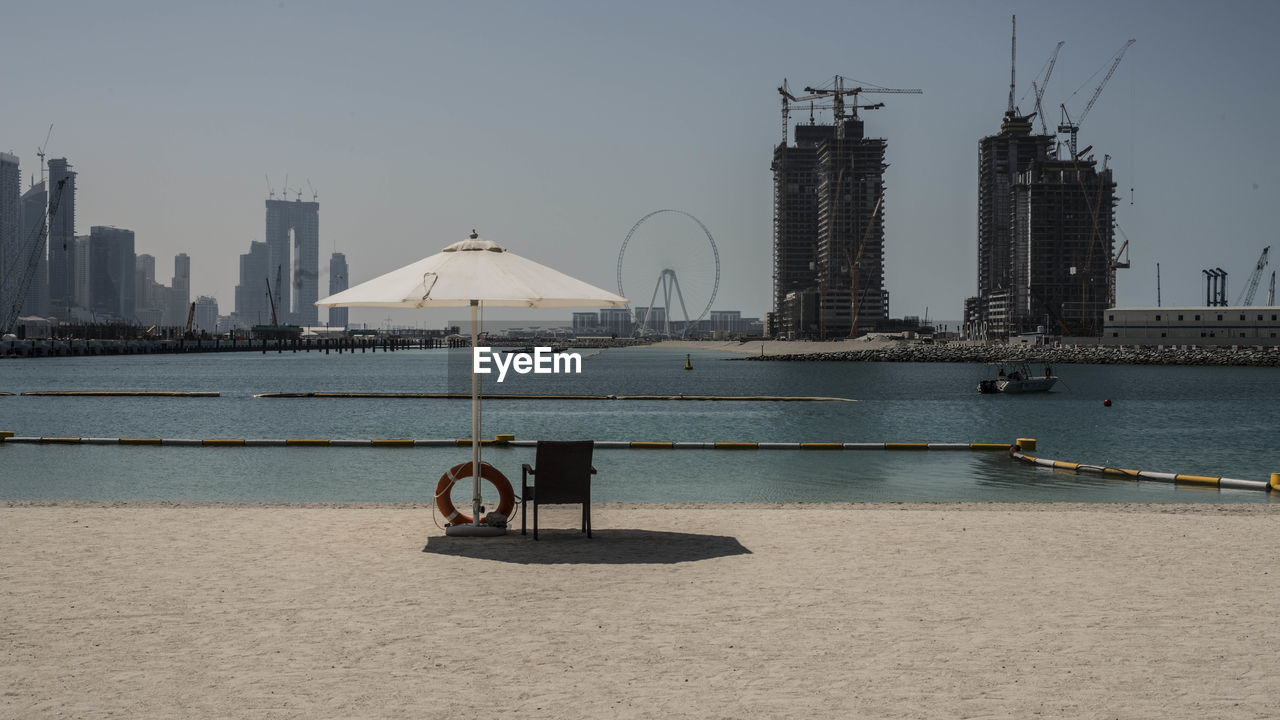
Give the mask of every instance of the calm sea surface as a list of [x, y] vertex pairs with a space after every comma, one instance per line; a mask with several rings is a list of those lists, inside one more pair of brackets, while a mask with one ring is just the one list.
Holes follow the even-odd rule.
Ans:
[[[491, 393], [822, 395], [857, 399], [855, 403], [779, 403], [775, 402], [490, 400], [484, 403], [482, 434], [513, 433], [517, 438], [674, 441], [882, 442], [1010, 442], [1021, 436], [1038, 439], [1037, 456], [1144, 470], [1265, 480], [1279, 470], [1280, 375], [1276, 369], [1065, 365], [1054, 368], [1063, 379], [1053, 393], [1021, 396], [978, 395], [975, 383], [994, 370], [970, 364], [749, 362], [712, 352], [692, 353], [693, 371], [684, 371], [685, 353], [654, 348], [583, 350], [583, 374], [523, 376], [485, 385]], [[470, 437], [470, 400], [255, 398], [253, 394], [273, 392], [468, 392], [468, 351], [425, 350], [349, 354], [249, 353], [59, 358], [0, 361], [0, 403], [0, 428], [22, 436], [217, 438], [436, 439]], [[868, 501], [1273, 502], [1275, 493], [1194, 488], [1075, 474], [1023, 465], [998, 452], [596, 450], [594, 496], [600, 501]], [[239, 448], [0, 444], [0, 500], [428, 501], [442, 471], [469, 458], [469, 448]], [[217, 391], [219, 398], [21, 397], [17, 393], [40, 390], [122, 390]], [[486, 448], [484, 456], [517, 484], [521, 463], [533, 463], [532, 448]]]

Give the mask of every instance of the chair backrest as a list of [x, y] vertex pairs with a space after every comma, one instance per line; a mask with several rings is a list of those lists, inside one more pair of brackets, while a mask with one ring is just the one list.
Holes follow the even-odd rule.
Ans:
[[538, 441], [536, 448], [535, 471], [536, 500], [539, 504], [587, 502], [590, 498], [590, 487], [593, 441]]

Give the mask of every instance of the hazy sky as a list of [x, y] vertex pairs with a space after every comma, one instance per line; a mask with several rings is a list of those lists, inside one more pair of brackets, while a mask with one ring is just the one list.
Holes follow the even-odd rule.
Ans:
[[[263, 235], [268, 184], [319, 193], [323, 296], [327, 288], [327, 257], [335, 250], [347, 254], [353, 284], [425, 256], [477, 229], [484, 237], [606, 289], [615, 289], [619, 247], [637, 219], [668, 207], [695, 214], [716, 238], [722, 268], [717, 307], [759, 316], [771, 308], [771, 152], [783, 136], [776, 87], [787, 77], [793, 89], [829, 82], [835, 74], [886, 87], [922, 88], [925, 94], [866, 96], [887, 106], [865, 114], [868, 134], [887, 138], [886, 275], [891, 314], [959, 319], [964, 298], [976, 292], [977, 141], [996, 131], [1009, 94], [1009, 15], [1018, 14], [1018, 102], [1031, 111], [1030, 85], [1059, 40], [1066, 41], [1044, 98], [1052, 127], [1062, 101], [1077, 116], [1123, 42], [1137, 38], [1081, 128], [1079, 144], [1109, 155], [1122, 198], [1116, 218], [1131, 241], [1132, 268], [1119, 274], [1119, 305], [1155, 305], [1158, 261], [1165, 305], [1203, 303], [1202, 268], [1220, 266], [1230, 272], [1230, 301], [1241, 291], [1262, 248], [1277, 239], [1280, 163], [1272, 131], [1280, 115], [1280, 4], [1272, 2], [700, 2], [696, 0], [509, 2], [110, 2], [6, 3], [0, 47], [0, 149], [20, 155], [25, 188], [50, 123], [49, 157], [67, 157], [78, 172], [77, 231], [108, 224], [135, 230], [137, 252], [154, 254], [164, 283], [178, 251], [192, 256], [192, 293], [217, 296], [223, 314], [232, 312], [239, 255]], [[668, 214], [638, 229], [631, 243], [659, 247], [662, 225], [696, 243], [702, 230]], [[705, 253], [675, 259], [687, 298], [706, 297]], [[458, 311], [394, 314], [395, 322], [437, 325]], [[386, 311], [352, 309], [352, 321], [382, 323]], [[647, 305], [650, 281], [627, 294]]]

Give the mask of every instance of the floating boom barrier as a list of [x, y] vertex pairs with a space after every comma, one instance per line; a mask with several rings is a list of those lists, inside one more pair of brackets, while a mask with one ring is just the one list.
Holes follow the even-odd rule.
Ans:
[[[220, 397], [220, 392], [192, 392], [170, 391], [103, 391], [93, 390], [91, 391], [31, 391], [19, 393], [23, 396], [62, 396], [85, 397]], [[8, 395], [11, 393], [0, 393]]]
[[[482, 393], [479, 397], [483, 400], [625, 400], [648, 401], [736, 401], [759, 402], [859, 402], [851, 398], [816, 396], [724, 395], [602, 395], [580, 394], [510, 394]], [[374, 393], [352, 392], [311, 392], [293, 393], [277, 392], [253, 394], [253, 398], [286, 399], [309, 398], [338, 399], [463, 399], [470, 400], [472, 396], [468, 393]], [[220, 392], [136, 391], [116, 391], [86, 390], [82, 391], [35, 391], [21, 392], [21, 396], [85, 397], [220, 397]], [[9, 396], [14, 393], [0, 392], [0, 396]]]
[[1012, 457], [1025, 463], [1056, 469], [1130, 479], [1135, 481], [1144, 480], [1183, 485], [1251, 490], [1270, 490], [1280, 492], [1280, 473], [1272, 473], [1269, 481], [1237, 479], [1233, 478], [1125, 469], [1048, 459], [1025, 454], [1022, 449], [1034, 449], [1034, 441], [1027, 447], [1018, 447], [1022, 444], [1021, 440], [1008, 451]]
[[[1011, 457], [1025, 463], [1054, 469], [1168, 483], [1234, 489], [1280, 491], [1280, 473], [1272, 473], [1269, 482], [1233, 478], [1124, 469], [1055, 460], [1028, 455], [1023, 451], [1036, 449], [1036, 439], [1020, 438], [1014, 443], [930, 443], [896, 442], [859, 443], [843, 442], [697, 442], [661, 441], [595, 441], [594, 448], [601, 449], [679, 450], [800, 450], [965, 451], [1008, 452]], [[56, 437], [46, 436], [16, 436], [12, 431], [0, 431], [0, 444], [167, 446], [228, 447], [369, 447], [378, 448], [469, 447], [472, 442], [469, 438], [445, 439], [317, 439], [308, 438], [278, 439], [226, 438], [199, 439]], [[500, 434], [489, 440], [480, 440], [482, 446], [536, 448], [537, 440], [516, 440], [513, 434]]]
[[[481, 400], [633, 400], [664, 401], [668, 400], [709, 401], [805, 402], [858, 402], [850, 398], [813, 396], [779, 396], [757, 395], [732, 396], [724, 395], [601, 395], [577, 394], [510, 394], [480, 393]], [[254, 398], [273, 398], [384, 399], [464, 399], [469, 400], [473, 397], [468, 393], [365, 393], [343, 392], [309, 392], [305, 393], [267, 393], [255, 394]]]
[[[472, 441], [468, 438], [448, 439], [273, 439], [227, 438], [200, 439], [59, 437], [43, 436], [17, 436], [8, 431], [0, 431], [0, 442], [26, 444], [63, 445], [77, 444], [100, 445], [198, 446], [215, 447], [370, 447], [393, 448], [434, 447], [469, 447]], [[886, 442], [864, 443], [820, 442], [689, 442], [667, 441], [596, 441], [594, 447], [598, 449], [701, 450], [866, 450], [911, 451], [937, 450], [1007, 452], [1013, 447], [1008, 443], [906, 443]], [[481, 440], [481, 445], [504, 447], [536, 447], [537, 440], [516, 440], [514, 435], [500, 434], [489, 440]]]

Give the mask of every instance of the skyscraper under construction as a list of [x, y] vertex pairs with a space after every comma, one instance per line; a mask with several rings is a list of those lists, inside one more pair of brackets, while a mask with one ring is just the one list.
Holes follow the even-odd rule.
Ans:
[[857, 110], [880, 108], [884, 104], [858, 105], [859, 93], [918, 93], [922, 91], [847, 86], [846, 79], [837, 75], [830, 87], [805, 89], [806, 96], [796, 97], [782, 86], [784, 131], [788, 129], [789, 103], [811, 102], [813, 108], [832, 109], [833, 124], [801, 123], [794, 127], [794, 145], [778, 144], [773, 155], [774, 191], [773, 324], [775, 333], [796, 337], [836, 338], [850, 336], [874, 328], [877, 321], [888, 318], [888, 293], [884, 288], [884, 179], [886, 139], [866, 137]]
[[268, 273], [272, 286], [277, 312], [281, 321], [306, 326], [318, 326], [318, 309], [314, 303], [319, 297], [319, 273], [318, 202], [303, 202], [300, 198], [295, 201], [266, 199], [266, 242], [268, 255]]
[[978, 294], [965, 302], [966, 325], [971, 336], [999, 339], [1044, 326], [1049, 333], [1074, 336], [1100, 335], [1104, 311], [1113, 302], [1114, 272], [1113, 266], [1115, 186], [1104, 156], [1101, 168], [1092, 157], [1055, 158], [1053, 135], [1032, 135], [1032, 117], [1008, 111], [998, 134], [981, 139], [979, 146]]
[[[1105, 154], [1100, 168], [1087, 148], [1077, 151], [1076, 133], [1129, 46], [1136, 42], [1131, 39], [1116, 53], [1109, 70], [1073, 124], [1062, 105], [1064, 123], [1056, 129], [1069, 134], [1069, 140], [1059, 144], [1041, 116], [1042, 134], [1032, 134], [1034, 117], [1042, 111], [1041, 98], [1058, 53], [1055, 49], [1035, 94], [1036, 113], [1022, 115], [1015, 106], [1016, 62], [1011, 62], [1008, 106], [998, 133], [979, 141], [978, 294], [965, 300], [965, 332], [973, 338], [1000, 339], [1042, 327], [1049, 333], [1070, 336], [1099, 336], [1102, 332], [1105, 309], [1114, 304], [1116, 267], [1128, 267], [1113, 259], [1115, 187]], [[1016, 58], [1016, 17], [1011, 47], [1011, 57]]]

